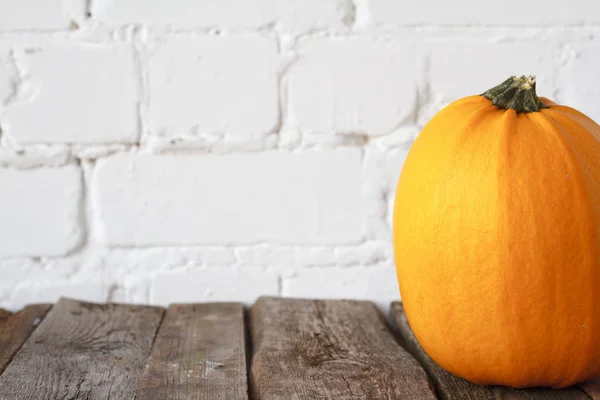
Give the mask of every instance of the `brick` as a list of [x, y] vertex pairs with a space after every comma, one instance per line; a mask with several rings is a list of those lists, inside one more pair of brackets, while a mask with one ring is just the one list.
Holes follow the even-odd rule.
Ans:
[[388, 194], [392, 194], [395, 192], [397, 183], [405, 160], [408, 153], [408, 149], [404, 148], [382, 149], [374, 147], [370, 147], [365, 152], [365, 157], [364, 165], [366, 185], [370, 188]]
[[302, 297], [332, 299], [340, 298], [373, 300], [383, 303], [400, 299], [399, 290], [394, 265], [389, 263], [364, 267], [338, 267], [306, 268], [297, 270], [295, 276], [284, 278], [282, 295], [288, 297]]
[[361, 153], [355, 149], [342, 149], [338, 151], [293, 153], [271, 151], [258, 154], [207, 155], [202, 157], [166, 155], [157, 156], [124, 154], [99, 161], [92, 182], [105, 240], [108, 244], [131, 246], [141, 245], [250, 243], [263, 242], [291, 244], [314, 243], [346, 243], [361, 240], [365, 212], [361, 189]]
[[291, 2], [275, 0], [256, 0], [252, 1], [222, 0], [195, 1], [191, 0], [173, 0], [168, 2], [141, 0], [114, 0], [105, 5], [95, 1], [92, 11], [94, 19], [110, 25], [141, 24], [189, 28], [216, 27], [233, 29], [238, 28], [258, 28], [266, 26], [274, 26], [279, 30], [284, 32], [299, 33], [326, 28], [343, 29], [352, 24], [354, 19], [354, 8], [351, 0], [298, 0]]
[[103, 256], [102, 263], [110, 270], [116, 272], [136, 275], [138, 271], [143, 271], [139, 276], [144, 276], [148, 273], [164, 270], [181, 268], [195, 266], [211, 266], [232, 265], [236, 263], [236, 258], [231, 248], [221, 246], [183, 247], [170, 246], [168, 247], [134, 248], [122, 248], [110, 249], [107, 254]]
[[294, 254], [295, 264], [303, 266], [334, 266], [339, 264], [334, 252], [335, 248], [327, 246], [308, 246], [306, 247], [298, 247], [294, 249]]
[[17, 311], [21, 308], [16, 308], [12, 306], [9, 302], [10, 302], [9, 298], [13, 289], [13, 288], [0, 285], [0, 308], [2, 308], [8, 311], [13, 312]]
[[287, 247], [281, 247], [262, 244], [257, 246], [243, 247], [237, 248], [235, 252], [238, 262], [243, 265], [278, 266], [289, 266], [295, 263], [293, 248]]
[[135, 275], [137, 276], [124, 278], [118, 285], [112, 286], [109, 295], [109, 301], [117, 303], [122, 303], [141, 304], [145, 305], [150, 303], [149, 296], [149, 283], [145, 275]]
[[290, 101], [290, 112], [291, 124], [302, 131], [323, 134], [341, 133], [379, 135], [388, 133], [413, 116], [416, 105], [416, 99], [418, 67], [418, 57], [413, 56], [414, 49], [395, 41], [374, 40], [361, 38], [339, 39], [322, 38], [307, 41], [299, 47], [297, 61], [290, 67], [288, 77], [288, 94]]
[[515, 0], [506, 0], [492, 9], [488, 3], [476, 0], [464, 0], [459, 3], [442, 0], [427, 0], [416, 3], [409, 3], [390, 0], [369, 0], [369, 7], [370, 23], [374, 25], [475, 25], [522, 26], [560, 24], [575, 24], [600, 21], [600, 3], [594, 0], [584, 0], [573, 3], [553, 3], [550, 8], [548, 1], [538, 0], [523, 1]]
[[390, 207], [393, 202], [397, 183], [408, 150], [405, 148], [390, 148], [384, 149], [370, 145], [365, 149], [364, 164], [364, 190], [368, 204], [369, 221], [368, 228], [368, 236], [373, 239], [388, 240], [391, 236], [390, 223], [387, 221], [391, 220], [391, 212]]
[[12, 293], [12, 295], [6, 303], [9, 308], [17, 310], [28, 304], [35, 303], [55, 303], [62, 297], [68, 297], [83, 301], [101, 302], [106, 302], [108, 294], [107, 286], [104, 282], [84, 280], [80, 281], [52, 281], [40, 283], [41, 282], [27, 282], [18, 286]]
[[[493, 43], [481, 41], [457, 41], [433, 43], [431, 47], [430, 84], [434, 94], [442, 96], [445, 103], [467, 96], [479, 94], [497, 85], [512, 75], [537, 75], [537, 82], [538, 94], [551, 93], [554, 83], [552, 77], [558, 54], [558, 45], [552, 40], [540, 42], [536, 41], [503, 42]], [[517, 71], [515, 65], [515, 60], [519, 60]]]
[[371, 241], [358, 246], [345, 246], [336, 248], [335, 252], [339, 265], [360, 265], [367, 266], [390, 261], [393, 257], [392, 253], [391, 234], [388, 241]]
[[28, 280], [30, 283], [39, 282], [50, 282], [63, 281], [74, 275], [78, 269], [82, 267], [83, 261], [75, 257], [55, 258], [9, 258], [0, 260], [0, 276], [2, 277], [0, 285], [13, 286], [26, 284]]
[[172, 303], [189, 303], [209, 301], [236, 301], [251, 303], [258, 297], [264, 295], [279, 295], [279, 279], [275, 273], [264, 270], [259, 267], [236, 268], [230, 267], [211, 267], [213, 268], [191, 269], [165, 272], [157, 275], [151, 280], [150, 289], [150, 304], [165, 305]]
[[29, 169], [39, 167], [58, 167], [63, 166], [71, 162], [71, 157], [69, 150], [66, 146], [54, 146], [50, 147], [45, 145], [33, 145], [26, 148], [19, 147], [15, 148], [0, 148], [0, 168], [5, 167], [14, 167], [20, 169]]
[[[416, 125], [410, 125], [404, 126], [396, 130], [391, 134], [383, 136], [372, 141], [372, 143], [384, 148], [404, 148], [408, 150], [420, 132], [423, 124], [419, 125], [415, 124]], [[425, 112], [428, 105], [421, 105], [419, 112], [418, 122], [423, 122], [421, 114]]]
[[392, 259], [391, 249], [392, 245], [388, 239], [387, 241], [371, 241], [358, 245], [333, 247], [323, 246], [282, 247], [262, 244], [257, 246], [237, 247], [236, 252], [237, 260], [240, 265], [264, 266], [276, 268], [280, 271], [287, 271], [286, 268], [294, 266], [322, 266], [371, 265]]
[[257, 36], [201, 36], [172, 38], [157, 44], [149, 56], [149, 80], [150, 102], [149, 109], [150, 129], [152, 133], [161, 135], [193, 133], [222, 133], [259, 134], [271, 132], [278, 124], [277, 46], [273, 39]]
[[0, 169], [0, 193], [2, 193], [2, 207], [0, 207], [0, 257], [23, 256], [58, 256], [65, 255], [77, 246], [81, 240], [83, 230], [79, 222], [81, 194], [81, 174], [77, 167], [70, 165], [60, 168], [51, 168], [30, 170]]
[[[0, 85], [0, 90], [17, 87], [16, 93], [0, 93], [0, 97], [7, 101], [2, 127], [3, 131], [21, 143], [108, 143], [113, 142], [132, 143], [138, 139], [138, 111], [139, 95], [132, 47], [127, 45], [83, 44], [56, 43], [42, 46], [8, 46], [4, 43], [4, 68], [0, 68], [0, 74], [11, 74], [11, 76], [0, 76], [0, 81], [11, 80], [11, 85]], [[7, 59], [13, 59], [13, 68], [6, 67]], [[8, 50], [13, 55], [6, 55]]]
[[70, 28], [72, 20], [80, 20], [84, 17], [86, 0], [20, 0], [16, 1], [8, 0], [0, 0], [0, 31], [19, 30], [65, 30]]
[[600, 70], [600, 59], [598, 56], [600, 49], [600, 43], [596, 40], [595, 42], [575, 44], [572, 49], [575, 55], [571, 61], [562, 68], [560, 78], [560, 89], [558, 93], [559, 97], [557, 101], [561, 104], [573, 107], [587, 115], [598, 123], [600, 123], [600, 83], [597, 78]]

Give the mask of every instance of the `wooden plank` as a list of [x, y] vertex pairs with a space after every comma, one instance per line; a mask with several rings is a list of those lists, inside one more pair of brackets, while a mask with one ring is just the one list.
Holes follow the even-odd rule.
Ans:
[[600, 378], [596, 378], [596, 379], [591, 381], [584, 384], [579, 385], [582, 390], [593, 400], [600, 400]]
[[4, 309], [0, 308], [0, 323], [2, 323], [11, 316], [12, 316], [12, 313]]
[[20, 311], [14, 314], [8, 312], [4, 310], [0, 309], [0, 376], [15, 354], [35, 329], [52, 306], [48, 304], [36, 304], [27, 306]]
[[209, 303], [211, 304], [172, 305], [168, 308], [165, 318], [158, 333], [139, 386], [138, 398], [146, 400], [204, 399], [241, 400], [248, 400], [247, 370], [244, 315], [243, 305], [236, 303]]
[[17, 399], [39, 400], [70, 399], [132, 399], [138, 379], [141, 374], [154, 337], [164, 312], [161, 308], [112, 304], [101, 305], [62, 299], [48, 313], [42, 322], [15, 356], [0, 378], [0, 400]]
[[388, 399], [420, 400], [425, 399], [432, 400], [436, 397], [431, 390], [425, 373], [416, 361], [398, 345], [386, 327], [384, 319], [372, 302], [332, 300], [328, 301], [272, 298], [260, 298], [250, 310], [250, 325], [254, 350], [251, 368], [251, 388], [255, 398], [263, 400]]
[[403, 346], [418, 360], [425, 369], [434, 385], [439, 398], [443, 400], [497, 400], [501, 399], [514, 400], [528, 399], [533, 400], [589, 400], [588, 396], [578, 388], [573, 387], [559, 390], [546, 388], [516, 389], [498, 386], [483, 386], [474, 384], [451, 374], [440, 367], [427, 355], [418, 342], [409, 325], [402, 304], [398, 302], [391, 303], [390, 314], [391, 320], [394, 330]]

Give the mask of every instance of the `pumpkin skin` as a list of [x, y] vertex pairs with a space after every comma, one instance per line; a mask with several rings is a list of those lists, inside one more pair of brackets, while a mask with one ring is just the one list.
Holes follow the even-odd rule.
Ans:
[[398, 181], [394, 206], [393, 229], [394, 254], [401, 296], [410, 326], [426, 353], [443, 368], [474, 383], [504, 385], [518, 388], [540, 386], [560, 388], [600, 376], [600, 126], [573, 108], [557, 105], [546, 99], [542, 100], [547, 107], [535, 112], [519, 112], [494, 106], [490, 100], [480, 95], [458, 100], [445, 108], [427, 124], [410, 149]]

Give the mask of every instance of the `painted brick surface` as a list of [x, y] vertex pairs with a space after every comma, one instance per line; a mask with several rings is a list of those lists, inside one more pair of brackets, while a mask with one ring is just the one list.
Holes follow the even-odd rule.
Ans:
[[497, 43], [491, 46], [489, 42], [478, 40], [445, 41], [430, 43], [430, 84], [434, 95], [440, 96], [446, 101], [451, 101], [465, 96], [476, 95], [492, 87], [512, 75], [536, 75], [540, 95], [545, 95], [552, 97], [553, 84], [555, 79], [554, 70], [559, 58], [559, 45], [553, 38], [540, 40], [533, 40], [514, 41]]
[[277, 44], [271, 37], [249, 36], [207, 36], [179, 37], [153, 44], [148, 56], [149, 125], [151, 133], [159, 135], [232, 133], [237, 134], [258, 134], [272, 131], [278, 122]]
[[391, 0], [171, 0], [0, 0], [0, 308], [17, 309], [30, 302], [55, 301], [60, 295], [90, 300], [164, 305], [174, 302], [237, 300], [249, 303], [261, 295], [373, 299], [383, 306], [399, 298], [390, 239], [395, 186], [406, 155], [421, 129], [443, 106], [459, 98], [480, 93], [511, 75], [538, 75], [538, 93], [600, 120], [600, 2], [585, 0], [570, 3], [508, 0], [490, 9], [487, 2], [428, 0], [410, 4]]
[[393, 264], [387, 264], [364, 267], [347, 267], [311, 268], [299, 271], [290, 277], [285, 277], [283, 283], [283, 296], [298, 297], [340, 299], [383, 299], [400, 297]]
[[4, 93], [0, 93], [5, 103], [4, 118], [0, 121], [3, 132], [22, 144], [45, 143], [106, 143], [117, 142], [132, 143], [138, 139], [138, 105], [139, 101], [138, 86], [134, 70], [133, 47], [127, 44], [63, 43], [37, 45], [17, 43], [11, 46], [9, 40], [0, 41], [0, 47], [4, 52], [1, 57], [0, 80], [5, 82], [0, 88]]
[[248, 303], [253, 301], [261, 295], [269, 295], [273, 296], [279, 294], [279, 284], [277, 274], [270, 271], [249, 267], [243, 269], [230, 267], [214, 268], [208, 268], [166, 272], [158, 275], [150, 281], [150, 304], [164, 304], [174, 302], [185, 303], [215, 301], [240, 301]]
[[416, 49], [395, 41], [372, 40], [359, 38], [338, 40], [320, 39], [303, 42], [298, 49], [297, 62], [289, 68], [288, 93], [290, 104], [290, 118], [297, 129], [317, 134], [355, 133], [371, 135], [382, 135], [390, 132], [414, 114], [417, 92], [418, 61], [414, 58], [406, 56]]
[[463, 0], [459, 2], [450, 2], [442, 0], [427, 0], [416, 3], [409, 3], [390, 0], [369, 0], [369, 10], [372, 22], [376, 24], [407, 25], [480, 25], [503, 26], [544, 26], [554, 24], [575, 24], [600, 21], [600, 4], [594, 0], [583, 0], [573, 3], [550, 2], [541, 0], [532, 0], [528, 1], [510, 0], [505, 1], [492, 7], [489, 3], [473, 0]]
[[49, 168], [30, 170], [20, 170], [8, 168], [0, 168], [0, 189], [2, 206], [0, 208], [0, 257], [23, 256], [62, 256], [74, 249], [82, 239], [83, 229], [80, 225], [81, 173], [75, 166], [67, 166], [60, 168]]
[[224, 0], [197, 1], [193, 0], [174, 0], [168, 2], [139, 0], [92, 1], [92, 13], [96, 19], [104, 23], [115, 26], [131, 23], [194, 28], [257, 29], [272, 26], [297, 33], [328, 28], [342, 29], [352, 24], [354, 17], [354, 4], [348, 0], [298, 0], [290, 2], [275, 0], [256, 0], [252, 1]]
[[10, 0], [0, 0], [0, 31], [50, 30], [65, 30], [70, 28], [73, 20], [79, 20], [83, 18], [85, 13], [85, 4], [86, 0], [20, 0], [16, 1]]
[[238, 154], [215, 156], [148, 156], [118, 155], [99, 163], [92, 183], [97, 194], [96, 202], [104, 230], [103, 235], [108, 244], [126, 246], [215, 244], [263, 242], [293, 244], [331, 244], [361, 241], [364, 219], [360, 176], [361, 164], [360, 152], [355, 149], [341, 149], [336, 151], [302, 153], [272, 152], [260, 154]]
[[[595, 84], [597, 73], [600, 69], [600, 59], [597, 55], [600, 50], [600, 42], [585, 42], [580, 44], [574, 45], [570, 49], [570, 55], [571, 59], [561, 72], [559, 87], [559, 92], [565, 103], [575, 108], [584, 113], [596, 121], [600, 121], [600, 85]], [[586, 86], [585, 82], [591, 83]], [[572, 84], [575, 82], [581, 84]]]

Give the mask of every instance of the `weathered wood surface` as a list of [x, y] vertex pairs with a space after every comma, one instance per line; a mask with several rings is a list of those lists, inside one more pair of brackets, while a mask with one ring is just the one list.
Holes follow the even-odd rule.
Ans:
[[[53, 308], [49, 305], [31, 305], [14, 314], [0, 308], [0, 400], [109, 399], [166, 400], [201, 399], [248, 400], [248, 392], [244, 308], [238, 303], [213, 303], [170, 306], [160, 328], [163, 310], [155, 307], [119, 305], [102, 305], [62, 300]], [[441, 400], [539, 400], [600, 400], [600, 379], [572, 388], [557, 390], [542, 388], [519, 390], [502, 387], [486, 387], [470, 383], [443, 370], [425, 354], [410, 329], [401, 303], [393, 303], [390, 312], [394, 335], [422, 365], [433, 384], [428, 381], [425, 372], [412, 357], [396, 344], [382, 317], [372, 303], [357, 301], [334, 301], [261, 298], [251, 309], [250, 322], [253, 350], [250, 385], [255, 399], [268, 400], [282, 399], [309, 400], [336, 399], [434, 399], [433, 386]]]
[[47, 304], [37, 304], [27, 306], [20, 311], [14, 314], [4, 310], [0, 309], [0, 376], [15, 354], [41, 321], [48, 311], [51, 306]]
[[263, 400], [294, 400], [400, 399], [435, 399], [424, 371], [414, 359], [398, 345], [386, 326], [383, 318], [372, 303], [360, 301], [331, 301], [260, 298], [250, 310], [250, 324], [253, 347], [253, 356], [251, 368], [251, 387], [255, 398]]
[[217, 399], [226, 400], [248, 400], [248, 394], [244, 310], [242, 304], [230, 303], [210, 303], [212, 304], [171, 305], [168, 310], [158, 333], [139, 386], [138, 399], [149, 400]]
[[12, 315], [12, 313], [4, 309], [0, 308], [0, 323], [2, 323]]
[[107, 399], [132, 399], [163, 313], [161, 308], [111, 304], [105, 305], [86, 303], [62, 299], [50, 310], [42, 322], [21, 348], [0, 378], [0, 400], [25, 399], [29, 400], [80, 399], [92, 400]]
[[483, 386], [474, 384], [453, 375], [441, 368], [427, 355], [418, 342], [409, 325], [402, 304], [398, 302], [391, 303], [390, 316], [394, 330], [403, 346], [418, 360], [425, 369], [435, 387], [438, 397], [443, 400], [498, 400], [502, 399], [511, 400], [589, 400], [588, 396], [581, 390], [574, 387], [560, 390], [543, 388], [524, 389], [520, 390], [497, 386]]
[[580, 388], [593, 400], [600, 400], [600, 378], [598, 378], [590, 382], [580, 385]]

